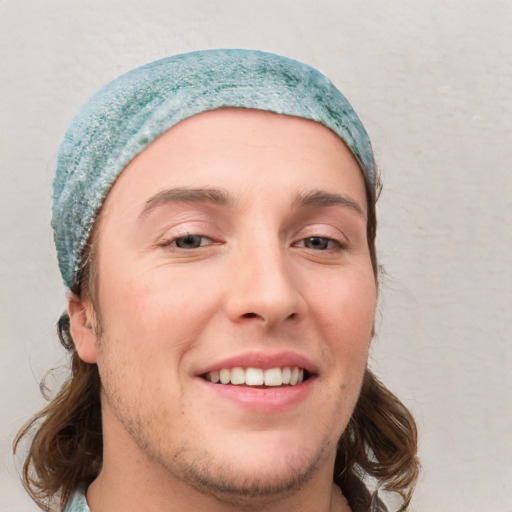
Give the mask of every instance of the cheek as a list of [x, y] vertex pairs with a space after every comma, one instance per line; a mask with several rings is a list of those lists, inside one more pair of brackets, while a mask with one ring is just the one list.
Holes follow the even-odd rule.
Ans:
[[359, 372], [365, 367], [369, 345], [372, 336], [376, 303], [376, 289], [373, 273], [366, 270], [347, 271], [338, 272], [324, 281], [323, 286], [318, 286], [310, 292], [310, 304], [314, 315], [318, 320], [317, 324], [322, 331], [323, 338], [327, 340], [334, 359], [340, 364], [351, 362], [347, 369], [348, 373], [353, 369]]
[[[193, 346], [199, 334], [215, 310], [216, 301], [215, 286], [202, 286], [203, 280], [192, 279], [185, 271], [177, 272], [163, 268], [145, 274], [136, 271], [122, 275], [105, 274], [111, 276], [103, 282], [100, 298], [104, 327], [127, 347], [140, 358], [146, 358], [156, 351], [162, 355], [171, 355], [176, 362], [181, 353]], [[125, 275], [133, 275], [131, 279], [126, 279]]]
[[372, 271], [355, 269], [356, 270], [346, 269], [334, 273], [324, 279], [322, 283], [318, 283], [308, 294], [312, 298], [312, 302], [318, 314], [323, 316], [326, 324], [342, 333], [349, 332], [355, 333], [359, 332], [363, 335], [370, 335], [372, 330], [376, 304], [376, 287]]
[[[193, 335], [188, 322], [183, 319], [186, 308], [182, 301], [178, 300], [179, 294], [170, 293], [169, 288], [163, 286], [151, 292], [152, 284], [139, 277], [116, 281], [114, 273], [111, 278], [105, 279], [102, 283], [103, 287], [99, 296], [101, 306], [103, 333], [99, 349], [98, 366], [107, 400], [117, 412], [118, 417], [137, 416], [150, 408], [155, 413], [162, 415], [168, 401], [179, 403], [180, 378], [182, 369], [180, 363]], [[155, 400], [154, 396], [161, 396], [162, 400]]]

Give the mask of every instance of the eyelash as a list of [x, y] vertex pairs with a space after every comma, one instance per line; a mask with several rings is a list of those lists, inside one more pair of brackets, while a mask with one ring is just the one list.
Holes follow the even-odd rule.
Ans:
[[[205, 235], [198, 234], [192, 233], [188, 233], [184, 234], [181, 234], [172, 238], [162, 241], [159, 247], [172, 247], [176, 249], [187, 250], [192, 250], [209, 245], [213, 245], [215, 242], [209, 237]], [[200, 238], [201, 240], [200, 244], [196, 247], [179, 247], [178, 242], [187, 238]], [[201, 242], [205, 240], [209, 241], [205, 245]]]
[[[159, 245], [162, 247], [171, 247], [183, 250], [192, 250], [209, 245], [213, 245], [215, 242], [209, 237], [205, 235], [190, 233], [186, 233], [164, 241]], [[345, 249], [346, 245], [337, 240], [328, 237], [318, 236], [311, 236], [302, 239], [294, 245], [299, 247], [303, 247], [316, 252], [335, 252]], [[178, 243], [188, 238], [200, 238], [199, 245], [192, 247], [180, 247]], [[317, 247], [308, 247], [307, 243], [314, 241], [317, 245]], [[324, 248], [318, 249], [318, 244]], [[203, 244], [205, 240], [209, 242]]]
[[[312, 250], [316, 252], [333, 252], [340, 251], [346, 248], [345, 244], [344, 244], [338, 240], [332, 238], [321, 236], [311, 236], [300, 240], [296, 245]], [[326, 247], [322, 249], [318, 250], [311, 247], [307, 247], [306, 242], [309, 241], [314, 241], [312, 240], [321, 241], [326, 243]]]

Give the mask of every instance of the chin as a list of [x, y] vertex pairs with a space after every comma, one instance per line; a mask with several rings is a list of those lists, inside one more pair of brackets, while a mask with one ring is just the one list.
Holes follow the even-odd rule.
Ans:
[[239, 505], [247, 501], [253, 501], [259, 498], [267, 500], [271, 498], [278, 500], [285, 497], [301, 488], [311, 479], [318, 469], [318, 460], [310, 460], [305, 464], [304, 458], [287, 459], [279, 457], [280, 459], [257, 464], [250, 462], [240, 469], [239, 464], [225, 464], [219, 465], [212, 462], [208, 464], [202, 463], [190, 465], [184, 475], [189, 484], [204, 493], [210, 494], [221, 501]]
[[230, 446], [230, 451], [222, 450], [223, 446], [218, 446], [216, 451], [194, 451], [184, 450], [170, 461], [168, 468], [174, 475], [201, 492], [211, 495], [220, 501], [240, 506], [249, 502], [254, 503], [264, 499], [279, 500], [300, 489], [327, 463], [327, 446], [322, 446], [309, 452], [297, 445], [291, 446], [290, 441], [285, 441], [281, 437], [281, 443], [277, 443], [278, 438], [274, 437], [271, 443], [269, 439], [263, 442], [252, 439], [252, 443], [246, 443], [241, 446], [236, 443]]

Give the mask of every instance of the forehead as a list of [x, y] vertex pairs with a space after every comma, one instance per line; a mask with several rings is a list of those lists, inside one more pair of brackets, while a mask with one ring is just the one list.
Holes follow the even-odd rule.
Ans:
[[144, 201], [161, 190], [172, 187], [203, 187], [228, 189], [236, 195], [250, 190], [263, 192], [278, 188], [282, 192], [305, 189], [344, 188], [343, 192], [356, 197], [365, 197], [363, 175], [355, 158], [342, 140], [333, 132], [319, 123], [305, 119], [249, 109], [225, 108], [199, 114], [181, 122], [163, 134], [135, 157], [122, 172], [107, 196], [103, 210], [107, 211], [119, 204], [126, 208], [139, 208]]

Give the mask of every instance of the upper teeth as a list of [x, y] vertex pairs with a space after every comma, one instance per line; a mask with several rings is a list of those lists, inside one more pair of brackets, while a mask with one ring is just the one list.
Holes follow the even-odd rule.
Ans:
[[241, 385], [243, 384], [251, 386], [280, 386], [284, 384], [294, 385], [301, 384], [304, 379], [304, 370], [297, 367], [289, 367], [265, 369], [251, 367], [247, 368], [235, 367], [228, 369], [228, 368], [210, 372], [206, 374], [205, 379], [214, 383]]

